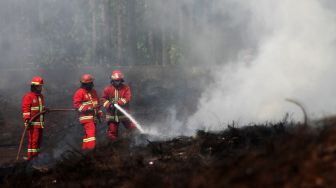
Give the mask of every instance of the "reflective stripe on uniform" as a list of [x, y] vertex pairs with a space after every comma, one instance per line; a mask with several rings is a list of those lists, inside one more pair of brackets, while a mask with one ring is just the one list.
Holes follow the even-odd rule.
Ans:
[[123, 115], [117, 116], [118, 118], [115, 118], [116, 116], [106, 115], [106, 121], [111, 121], [116, 120], [114, 121], [119, 122], [119, 120], [123, 120], [127, 119], [127, 117]]
[[44, 109], [45, 106], [44, 106], [40, 105], [42, 106], [33, 107], [29, 108], [33, 111], [35, 110], [36, 112], [36, 110], [40, 111], [40, 108]]
[[42, 107], [43, 109], [41, 98], [42, 97], [38, 96], [39, 105], [39, 109], [41, 113], [42, 111]]
[[82, 106], [85, 105], [83, 106], [88, 105], [97, 105], [98, 103], [99, 102], [95, 101], [90, 102], [92, 101], [88, 101], [86, 102], [82, 102]]
[[78, 119], [80, 120], [84, 120], [93, 119], [93, 116], [83, 116]]
[[[116, 101], [117, 102], [119, 97], [118, 92], [118, 91], [116, 88], [114, 91], [114, 101]], [[114, 121], [119, 122], [119, 117], [116, 115], [115, 115], [113, 119]], [[115, 108], [114, 110], [114, 114], [118, 114], [117, 113], [117, 109]]]
[[90, 101], [89, 100], [90, 104], [94, 104], [92, 105], [97, 106], [98, 105], [98, 101], [94, 101], [92, 96], [89, 92], [88, 94]]
[[118, 101], [118, 97], [119, 99], [118, 94], [118, 90], [116, 88], [114, 91], [114, 101]]
[[44, 126], [44, 122], [31, 122], [30, 124], [33, 126], [42, 126], [43, 127]]
[[30, 116], [30, 112], [25, 112], [27, 113], [23, 113], [23, 117], [28, 116]]
[[39, 152], [39, 149], [28, 149], [28, 152], [33, 152], [34, 153]]
[[106, 109], [108, 106], [106, 106], [109, 102], [110, 101], [106, 100], [103, 105]]
[[85, 106], [86, 105], [81, 105], [78, 110], [79, 111], [81, 112]]
[[98, 102], [97, 101], [93, 101], [91, 95], [88, 95], [90, 99], [90, 101], [83, 102], [81, 103], [83, 107], [86, 105], [98, 105]]
[[94, 137], [91, 137], [83, 139], [83, 142], [88, 142], [96, 140], [96, 138]]
[[125, 98], [120, 98], [120, 99], [125, 105], [127, 102]]
[[[42, 112], [42, 111], [44, 107], [42, 103], [42, 100], [40, 96], [38, 96], [39, 106], [39, 111]], [[41, 113], [40, 118], [40, 121], [43, 122], [43, 116]], [[43, 128], [43, 123], [42, 126]]]

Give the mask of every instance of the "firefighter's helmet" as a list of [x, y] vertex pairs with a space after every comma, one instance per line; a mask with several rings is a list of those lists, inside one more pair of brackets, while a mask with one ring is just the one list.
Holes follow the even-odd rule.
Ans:
[[94, 80], [93, 76], [89, 74], [83, 74], [80, 80], [81, 83], [92, 83]]
[[42, 77], [38, 76], [34, 76], [31, 81], [31, 85], [43, 85], [44, 84], [43, 79]]
[[119, 70], [114, 70], [116, 71], [112, 71], [111, 78], [113, 80], [119, 80], [123, 81], [124, 77], [124, 74]]

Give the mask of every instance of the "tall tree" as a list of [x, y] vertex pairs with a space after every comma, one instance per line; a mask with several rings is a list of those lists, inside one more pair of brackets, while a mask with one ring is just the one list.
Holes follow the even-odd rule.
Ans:
[[123, 47], [124, 49], [123, 42], [123, 7], [123, 0], [116, 0], [117, 18], [116, 17], [117, 21], [117, 63], [115, 64], [120, 65], [121, 65], [124, 63], [123, 60]]
[[92, 30], [91, 37], [92, 35], [91, 44], [91, 59], [93, 63], [96, 63], [96, 52], [97, 40], [96, 23], [96, 1], [94, 0], [89, 0], [90, 4], [91, 20], [91, 26]]
[[111, 63], [112, 49], [112, 34], [113, 36], [111, 29], [112, 11], [111, 7], [110, 0], [102, 0], [99, 5], [100, 9], [100, 29], [99, 41], [98, 52], [100, 60], [100, 61], [108, 64]]
[[167, 33], [165, 27], [164, 22], [161, 22], [161, 29], [160, 27], [161, 37], [160, 35], [161, 41], [160, 40], [161, 46], [161, 60], [160, 58], [161, 63], [159, 64], [166, 65], [167, 63]]
[[134, 64], [137, 59], [136, 54], [136, 44], [137, 40], [136, 37], [137, 29], [136, 18], [136, 14], [135, 16], [137, 5], [137, 1], [135, 0], [130, 0], [128, 1], [127, 2], [127, 11], [128, 15], [127, 34], [128, 34], [127, 41], [127, 47], [128, 55], [127, 53], [128, 60], [127, 58], [128, 63], [133, 64]]

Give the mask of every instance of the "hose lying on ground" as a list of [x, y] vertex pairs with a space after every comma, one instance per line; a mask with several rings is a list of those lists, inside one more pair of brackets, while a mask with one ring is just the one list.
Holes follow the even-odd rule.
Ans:
[[18, 160], [21, 152], [23, 142], [25, 135], [26, 132], [28, 127], [31, 123], [32, 121], [36, 119], [39, 115], [51, 112], [60, 111], [75, 111], [75, 109], [47, 109], [49, 110], [44, 110], [38, 113], [31, 117], [27, 123], [28, 123], [28, 126], [25, 126], [23, 131], [21, 137], [18, 150], [16, 158], [16, 160]]

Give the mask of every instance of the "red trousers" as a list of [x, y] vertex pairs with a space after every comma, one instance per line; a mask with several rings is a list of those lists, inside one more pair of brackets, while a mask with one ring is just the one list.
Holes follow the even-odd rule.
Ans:
[[85, 150], [90, 150], [95, 148], [96, 138], [96, 126], [94, 122], [88, 122], [81, 125], [84, 127], [84, 131], [85, 133], [83, 137], [82, 149]]
[[38, 155], [40, 148], [40, 146], [42, 138], [43, 133], [43, 129], [41, 128], [28, 127], [28, 156], [28, 160], [31, 160]]
[[[120, 123], [118, 122], [114, 122], [110, 121], [109, 123], [108, 121], [108, 138], [112, 140], [116, 140], [118, 136], [118, 128]], [[134, 131], [136, 128], [136, 126], [130, 121], [121, 121], [121, 122], [124, 126], [124, 127], [130, 131]]]

